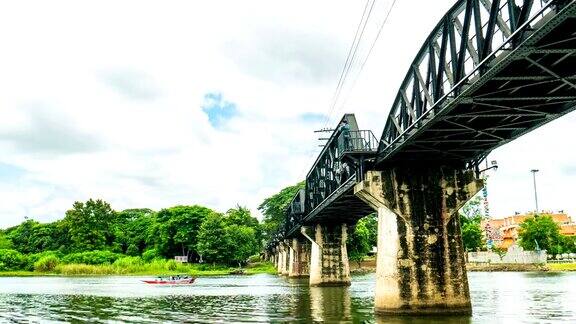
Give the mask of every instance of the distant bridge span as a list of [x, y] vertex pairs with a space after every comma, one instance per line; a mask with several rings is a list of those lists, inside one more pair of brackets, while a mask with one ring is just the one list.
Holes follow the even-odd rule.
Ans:
[[[338, 265], [327, 262], [334, 271], [325, 269], [326, 253], [339, 254], [334, 249], [345, 242], [346, 227], [377, 209], [381, 228], [391, 226], [388, 239], [379, 238], [379, 251], [400, 244], [387, 255], [397, 261], [378, 261], [379, 272], [394, 292], [376, 292], [376, 310], [383, 312], [468, 312], [470, 308], [468, 289], [463, 262], [459, 223], [453, 216], [461, 205], [482, 187], [478, 167], [491, 151], [575, 109], [576, 105], [576, 0], [459, 0], [446, 14], [431, 32], [411, 64], [394, 100], [381, 137], [378, 141], [371, 132], [358, 128], [354, 115], [348, 113], [342, 118], [350, 123], [350, 132], [334, 131], [306, 177], [306, 187], [293, 199], [286, 212], [286, 219], [280, 230], [268, 246], [269, 255], [275, 255], [279, 268], [299, 267], [305, 259], [298, 260], [298, 245], [287, 247], [287, 239], [300, 239], [302, 235], [312, 242], [312, 257], [309, 261], [311, 284], [348, 282], [345, 252], [340, 253]], [[413, 291], [413, 287], [432, 292], [428, 295]], [[439, 296], [446, 301], [439, 306], [433, 302]], [[379, 298], [396, 301], [391, 304], [379, 303]], [[331, 248], [322, 246], [334, 238]], [[334, 229], [335, 224], [346, 224], [341, 228]], [[457, 289], [464, 290], [462, 294], [453, 293]], [[445, 242], [435, 243], [443, 237]]]

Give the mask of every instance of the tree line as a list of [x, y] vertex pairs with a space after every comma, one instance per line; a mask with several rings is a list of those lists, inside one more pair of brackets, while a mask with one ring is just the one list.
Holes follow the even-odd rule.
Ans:
[[189, 206], [176, 206], [155, 211], [147, 208], [116, 211], [105, 201], [91, 199], [85, 202], [75, 202], [70, 210], [66, 212], [64, 218], [50, 223], [40, 223], [32, 219], [27, 219], [19, 225], [0, 231], [0, 248], [4, 251], [14, 250], [23, 254], [36, 254], [48, 251], [55, 251], [63, 255], [92, 251], [105, 251], [132, 256], [146, 256], [146, 259], [161, 258], [172, 258], [177, 255], [184, 255], [192, 262], [200, 261], [224, 264], [242, 264], [252, 255], [257, 254], [261, 251], [263, 237], [261, 225], [246, 207], [237, 206], [224, 213], [217, 212], [209, 208], [197, 205]]

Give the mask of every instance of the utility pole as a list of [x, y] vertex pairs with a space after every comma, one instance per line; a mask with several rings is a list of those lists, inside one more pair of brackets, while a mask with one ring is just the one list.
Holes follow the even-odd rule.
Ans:
[[536, 177], [535, 179], [536, 173], [540, 170], [536, 169], [532, 169], [531, 171], [533, 175], [534, 194], [535, 200], [535, 215], [537, 214], [539, 209], [538, 206], [537, 190], [536, 187]]

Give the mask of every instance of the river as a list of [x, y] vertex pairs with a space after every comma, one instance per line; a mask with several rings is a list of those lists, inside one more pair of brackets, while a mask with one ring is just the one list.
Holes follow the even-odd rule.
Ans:
[[352, 286], [345, 288], [309, 288], [306, 279], [293, 280], [271, 275], [208, 277], [199, 278], [194, 286], [180, 287], [157, 287], [144, 284], [139, 277], [0, 277], [0, 322], [88, 321], [95, 322], [226, 322], [328, 322], [429, 323], [517, 323], [576, 322], [576, 273], [504, 273], [471, 272], [469, 278], [473, 308], [473, 317], [376, 318], [373, 313], [373, 300], [375, 284], [374, 274], [353, 277]]

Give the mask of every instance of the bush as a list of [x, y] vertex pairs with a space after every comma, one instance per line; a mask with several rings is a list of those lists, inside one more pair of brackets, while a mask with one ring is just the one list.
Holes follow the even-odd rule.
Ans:
[[178, 265], [175, 260], [168, 260], [166, 263], [166, 269], [172, 271], [176, 270]]
[[248, 258], [248, 262], [251, 263], [261, 262], [262, 261], [260, 255], [253, 255]]
[[129, 245], [126, 251], [126, 254], [130, 256], [136, 256], [140, 254], [139, 252], [140, 252], [137, 246], [133, 244], [132, 244], [130, 245]]
[[24, 256], [19, 252], [15, 250], [7, 249], [0, 249], [0, 271], [12, 271], [19, 270], [23, 269], [26, 265], [26, 260]]
[[96, 266], [98, 265], [76, 264], [63, 264], [56, 266], [55, 271], [63, 275], [95, 275], [118, 274], [123, 274], [124, 272], [119, 271], [111, 265], [104, 265]]
[[93, 251], [68, 254], [61, 260], [65, 263], [72, 264], [70, 263], [79, 264], [99, 265], [102, 264], [110, 264], [114, 263], [117, 259], [121, 257], [122, 255], [108, 251], [101, 251], [97, 250]]
[[32, 271], [35, 270], [35, 263], [41, 259], [48, 256], [53, 256], [57, 258], [57, 259], [61, 259], [63, 256], [62, 252], [56, 251], [45, 251], [40, 253], [30, 254], [26, 257], [26, 265], [24, 269], [28, 271]]
[[60, 262], [59, 258], [54, 255], [48, 255], [43, 257], [34, 263], [34, 270], [40, 272], [50, 272], [54, 270], [59, 263]]
[[115, 267], [124, 268], [131, 268], [140, 267], [144, 265], [144, 261], [139, 257], [136, 257], [129, 256], [125, 257], [122, 257], [116, 260], [113, 264]]
[[142, 259], [147, 262], [150, 262], [155, 259], [160, 257], [160, 255], [156, 249], [148, 249], [150, 250], [146, 250], [142, 255]]

